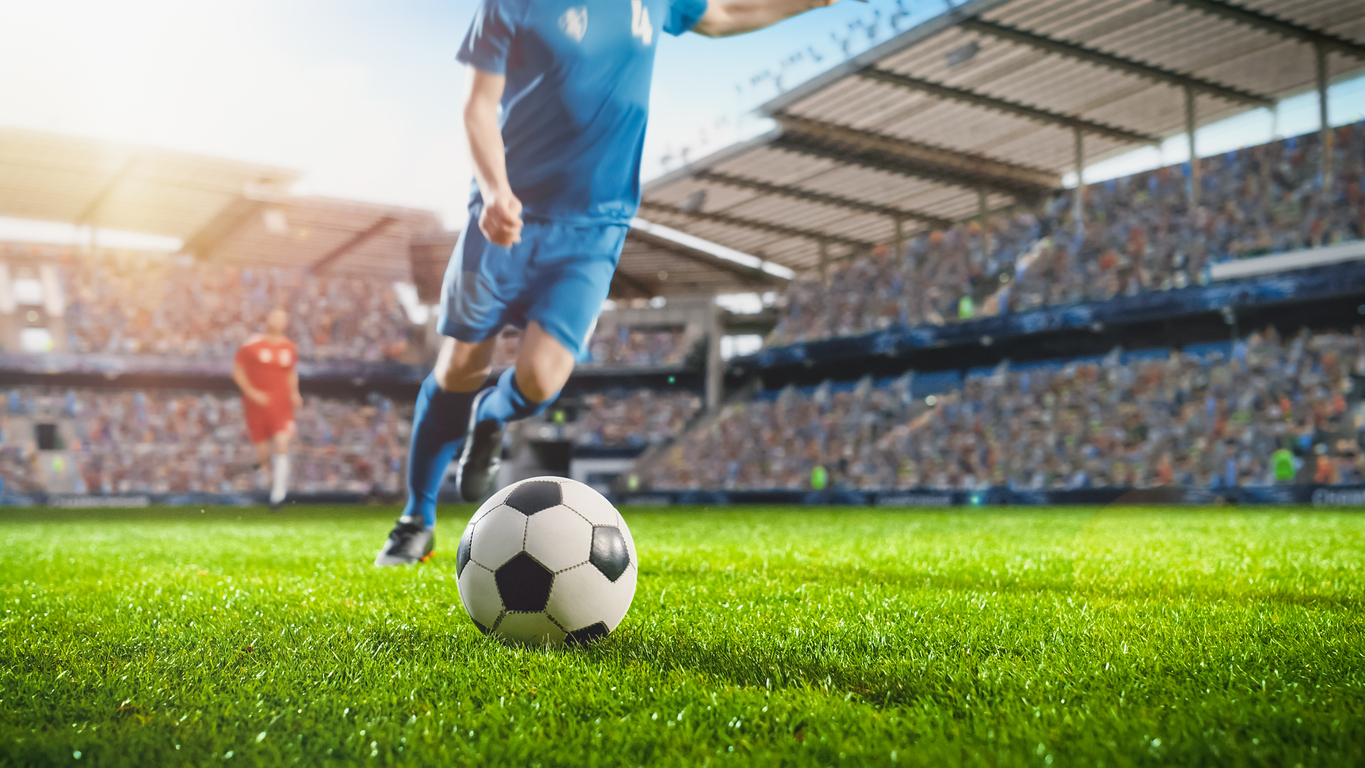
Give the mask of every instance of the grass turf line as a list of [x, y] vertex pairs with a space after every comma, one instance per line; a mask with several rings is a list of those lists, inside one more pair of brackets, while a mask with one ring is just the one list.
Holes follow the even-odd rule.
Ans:
[[313, 764], [703, 765], [928, 765], [1365, 764], [1365, 516], [1352, 512], [1103, 509], [967, 513], [801, 509], [626, 511], [643, 563], [635, 603], [618, 633], [589, 649], [551, 652], [502, 647], [478, 634], [458, 602], [453, 549], [469, 508], [445, 510], [433, 563], [403, 570], [370, 566], [393, 512], [336, 508], [268, 515], [256, 510], [0, 511], [0, 765]]

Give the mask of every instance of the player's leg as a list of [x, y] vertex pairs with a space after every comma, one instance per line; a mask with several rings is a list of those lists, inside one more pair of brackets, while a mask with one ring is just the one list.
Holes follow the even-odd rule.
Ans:
[[471, 414], [469, 432], [456, 466], [462, 498], [472, 503], [483, 498], [492, 490], [500, 460], [503, 427], [508, 423], [541, 414], [558, 397], [587, 341], [606, 297], [625, 236], [626, 227], [602, 227], [546, 227], [540, 232], [542, 256], [532, 261], [534, 301], [526, 313], [527, 329], [514, 367], [504, 372], [494, 387], [479, 393]]
[[445, 338], [435, 367], [423, 384], [415, 408], [408, 469], [408, 500], [401, 519], [408, 522], [417, 521], [430, 528], [435, 525], [436, 497], [448, 466], [465, 436], [472, 402], [489, 375], [496, 341], [495, 337], [478, 343], [469, 343], [450, 338]]
[[255, 452], [256, 477], [257, 487], [263, 487], [266, 482], [266, 477], [271, 470], [270, 453], [271, 445], [268, 438], [257, 439], [257, 436], [253, 434], [253, 448]]
[[375, 564], [380, 566], [410, 564], [425, 561], [433, 552], [437, 496], [449, 464], [463, 442], [472, 401], [489, 374], [496, 341], [496, 337], [477, 343], [462, 342], [452, 338], [445, 338], [435, 367], [422, 385], [415, 407], [408, 463], [408, 498], [402, 515], [376, 558]]
[[415, 404], [413, 426], [408, 463], [408, 499], [402, 515], [375, 560], [376, 566], [410, 564], [425, 560], [433, 550], [437, 495], [449, 464], [464, 440], [473, 400], [489, 374], [498, 331], [502, 328], [507, 307], [504, 295], [515, 295], [516, 285], [506, 286], [509, 274], [514, 278], [520, 271], [507, 265], [514, 260], [516, 252], [489, 246], [476, 227], [470, 227], [461, 235], [447, 269], [438, 328], [445, 337], [435, 368], [424, 381]]
[[470, 414], [468, 432], [458, 464], [457, 475], [462, 498], [471, 503], [479, 501], [491, 491], [501, 462], [502, 432], [507, 423], [532, 417], [544, 411], [557, 397], [573, 370], [576, 356], [532, 320], [523, 336], [515, 365], [502, 373], [494, 386], [479, 393]]
[[289, 446], [294, 431], [292, 419], [289, 423], [275, 433], [268, 444], [271, 452], [272, 481], [269, 501], [271, 509], [277, 509], [282, 505], [287, 493], [290, 471]]

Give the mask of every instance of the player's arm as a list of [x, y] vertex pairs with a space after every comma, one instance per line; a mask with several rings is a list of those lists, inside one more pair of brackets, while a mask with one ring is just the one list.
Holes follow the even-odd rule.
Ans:
[[695, 32], [708, 37], [724, 37], [759, 30], [806, 11], [831, 5], [838, 0], [709, 0], [705, 13], [693, 28]]
[[239, 387], [246, 398], [259, 405], [269, 405], [270, 397], [264, 392], [254, 387], [251, 383], [242, 364], [234, 361], [232, 378]]
[[292, 404], [297, 408], [302, 406], [302, 400], [299, 388], [299, 380], [297, 368], [292, 368], [288, 378], [288, 383], [291, 395]]
[[482, 71], [470, 66], [464, 109], [464, 120], [475, 177], [484, 203], [478, 225], [490, 242], [507, 247], [521, 241], [522, 204], [512, 192], [506, 170], [505, 148], [498, 121], [498, 114], [505, 85], [505, 76]]

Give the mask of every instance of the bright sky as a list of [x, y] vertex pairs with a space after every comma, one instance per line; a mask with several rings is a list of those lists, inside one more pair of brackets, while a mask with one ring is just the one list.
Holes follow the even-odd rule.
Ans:
[[[462, 223], [469, 176], [459, 118], [464, 73], [453, 57], [473, 14], [475, 0], [46, 0], [0, 4], [0, 125], [93, 136], [281, 165], [306, 172], [298, 190], [439, 210], [452, 226]], [[869, 12], [868, 6], [850, 2], [757, 35], [720, 41], [666, 37], [660, 45], [647, 164], [655, 168], [665, 148], [699, 143], [700, 130], [707, 127], [712, 148], [732, 133], [739, 102], [736, 86], [808, 44], [830, 45], [829, 30]], [[770, 80], [743, 93], [749, 104], [774, 93]], [[722, 136], [716, 125], [722, 117], [728, 121]]]
[[[472, 0], [44, 0], [0, 3], [0, 124], [119, 140], [285, 166], [306, 173], [296, 191], [437, 209], [452, 227], [462, 225], [469, 175], [459, 118], [464, 73], [453, 57], [473, 14]], [[900, 30], [942, 11], [943, 0], [875, 0], [867, 4], [846, 1], [759, 33], [715, 42], [692, 34], [660, 41], [645, 176], [659, 172], [661, 157], [688, 146], [693, 159], [760, 128], [754, 119], [736, 120], [740, 113], [775, 94], [777, 73], [788, 88], [841, 59], [840, 40], [848, 40], [852, 54], [892, 36], [892, 17]], [[1359, 80], [1334, 112], [1334, 123], [1361, 113], [1365, 92]], [[1266, 140], [1254, 126], [1233, 131], [1232, 146]], [[1315, 119], [1311, 105], [1281, 113], [1281, 136], [1301, 111]], [[1161, 156], [1168, 162], [1180, 162], [1178, 142]]]

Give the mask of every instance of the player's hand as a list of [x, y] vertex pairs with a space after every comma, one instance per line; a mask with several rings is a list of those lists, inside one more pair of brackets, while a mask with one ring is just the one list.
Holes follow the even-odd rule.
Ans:
[[491, 200], [486, 201], [478, 222], [479, 228], [490, 242], [503, 247], [509, 247], [521, 241], [522, 219], [522, 204], [511, 191], [493, 195]]
[[250, 400], [256, 404], [262, 406], [268, 406], [271, 401], [270, 396], [260, 390], [256, 390], [251, 392], [247, 395]]

